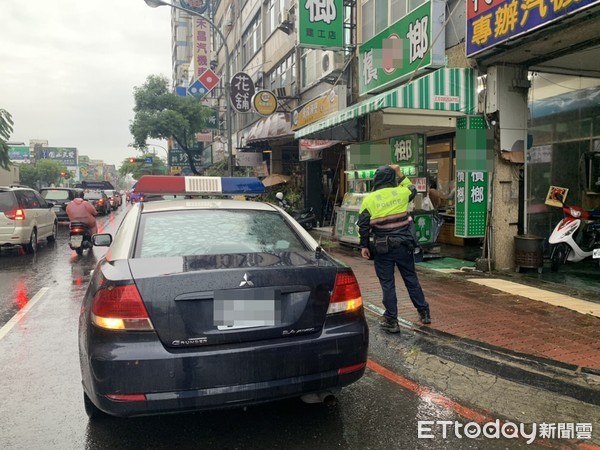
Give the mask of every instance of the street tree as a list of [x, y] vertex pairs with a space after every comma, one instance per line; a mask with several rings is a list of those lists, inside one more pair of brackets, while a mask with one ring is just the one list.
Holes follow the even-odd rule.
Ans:
[[[126, 177], [129, 173], [134, 179], [138, 179], [143, 175], [163, 175], [167, 173], [167, 167], [164, 161], [159, 157], [151, 153], [146, 153], [141, 156], [137, 156], [132, 158], [126, 158], [121, 164], [118, 171], [121, 176]], [[144, 164], [147, 157], [152, 157], [152, 165]]]
[[53, 160], [43, 159], [37, 161], [35, 165], [36, 170], [37, 180], [45, 184], [50, 185], [57, 183], [60, 180], [62, 172], [63, 173], [69, 172], [65, 165]]
[[195, 175], [201, 174], [193, 162], [192, 150], [196, 141], [196, 134], [206, 129], [212, 114], [211, 108], [202, 105], [198, 99], [190, 96], [177, 96], [169, 91], [169, 82], [166, 77], [155, 75], [150, 75], [141, 87], [134, 87], [134, 118], [130, 125], [130, 131], [134, 139], [134, 146], [140, 150], [146, 148], [146, 139], [150, 138], [167, 140], [172, 138], [187, 155], [190, 162], [190, 168]]
[[8, 153], [9, 148], [7, 143], [12, 133], [13, 129], [12, 127], [14, 123], [11, 114], [7, 111], [3, 109], [0, 109], [0, 168], [8, 169], [10, 165], [10, 161]]
[[38, 187], [37, 184], [38, 177], [37, 176], [37, 171], [35, 165], [31, 163], [23, 163], [19, 165], [19, 172], [20, 184], [28, 186], [35, 189]]

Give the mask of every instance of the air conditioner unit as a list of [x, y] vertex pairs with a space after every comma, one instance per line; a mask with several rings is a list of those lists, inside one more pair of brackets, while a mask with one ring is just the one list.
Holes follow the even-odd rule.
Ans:
[[278, 15], [278, 20], [279, 24], [277, 28], [289, 35], [294, 28], [295, 17], [292, 9], [285, 9], [287, 10], [280, 11]]
[[330, 77], [337, 77], [341, 72], [344, 68], [345, 60], [344, 51], [335, 51], [329, 50], [327, 51], [322, 51], [320, 63], [320, 68], [321, 72], [320, 77], [322, 79]]
[[293, 25], [294, 19], [293, 11], [287, 10], [282, 10], [284, 11], [279, 11], [278, 20], [279, 18], [279, 23], [282, 24]]

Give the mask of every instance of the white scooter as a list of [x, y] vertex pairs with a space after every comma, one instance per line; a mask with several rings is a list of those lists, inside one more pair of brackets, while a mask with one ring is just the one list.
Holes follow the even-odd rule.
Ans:
[[555, 227], [549, 239], [551, 246], [551, 271], [557, 271], [561, 265], [568, 261], [573, 262], [579, 262], [591, 256], [600, 263], [600, 210], [595, 210], [590, 212], [575, 206], [563, 206], [562, 210], [565, 216]]

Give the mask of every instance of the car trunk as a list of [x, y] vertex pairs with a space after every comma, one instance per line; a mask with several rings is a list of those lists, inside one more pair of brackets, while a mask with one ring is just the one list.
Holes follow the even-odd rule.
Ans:
[[3, 213], [8, 213], [13, 211], [19, 207], [12, 192], [0, 192], [0, 236], [10, 236], [14, 233], [16, 225], [15, 220], [9, 218]]
[[[327, 258], [315, 259], [314, 253], [302, 253], [256, 254], [235, 254], [153, 259], [133, 259], [129, 261], [132, 274], [158, 336], [166, 347], [177, 348], [245, 343], [255, 341], [315, 334], [322, 330], [338, 267]], [[163, 282], [164, 277], [169, 277], [169, 284]]]

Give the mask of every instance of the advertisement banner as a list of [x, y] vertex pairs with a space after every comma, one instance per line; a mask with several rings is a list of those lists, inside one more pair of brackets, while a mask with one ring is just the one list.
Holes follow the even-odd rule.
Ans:
[[456, 189], [455, 236], [468, 238], [485, 236], [485, 232], [487, 220], [488, 178], [488, 172], [480, 171], [456, 171]]
[[309, 124], [315, 122], [324, 118], [330, 114], [339, 111], [339, 95], [333, 88], [329, 91], [324, 93], [318, 97], [297, 108], [292, 111], [292, 118], [291, 129], [296, 130], [300, 129]]
[[210, 51], [208, 46], [209, 38], [209, 24], [204, 18], [194, 17], [194, 61], [194, 79], [199, 78], [209, 67], [209, 55]]
[[444, 3], [439, 0], [432, 0], [423, 4], [363, 44], [359, 48], [359, 92], [361, 96], [370, 92], [379, 92], [408, 78], [424, 71], [443, 66], [445, 61], [445, 41], [442, 27], [445, 15]]
[[300, 46], [317, 48], [326, 47], [329, 49], [342, 49], [344, 44], [343, 39], [343, 25], [344, 17], [343, 0], [299, 0], [299, 26], [298, 37]]
[[547, 1], [539, 0], [535, 1], [529, 0], [475, 0], [467, 2], [467, 49], [466, 53], [468, 57], [495, 46], [500, 43], [547, 25], [561, 18], [594, 5], [600, 4], [600, 0], [581, 0]]
[[77, 166], [77, 148], [48, 147], [35, 147], [36, 156], [36, 160], [43, 159], [47, 159], [56, 161], [67, 166]]
[[21, 162], [30, 163], [30, 146], [8, 146], [8, 156], [10, 161], [15, 162]]

